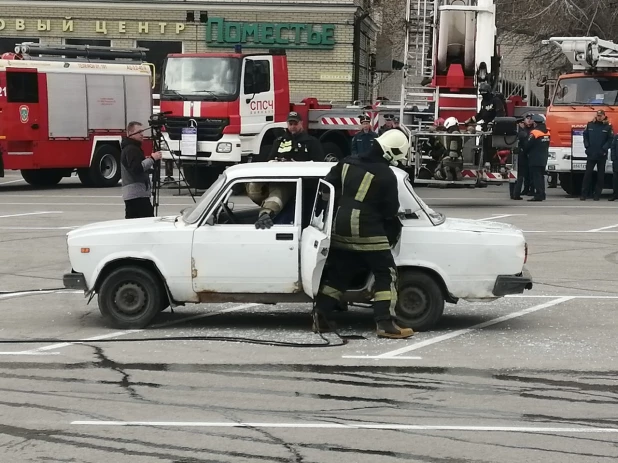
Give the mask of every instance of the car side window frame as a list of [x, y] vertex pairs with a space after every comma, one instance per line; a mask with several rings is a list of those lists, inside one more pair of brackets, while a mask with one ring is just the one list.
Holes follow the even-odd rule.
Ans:
[[302, 195], [301, 178], [296, 177], [292, 178], [286, 177], [276, 177], [274, 178], [241, 178], [235, 179], [226, 184], [221, 190], [222, 192], [212, 202], [203, 218], [199, 223], [198, 228], [206, 226], [228, 225], [241, 226], [254, 226], [254, 224], [216, 224], [215, 217], [220, 211], [222, 202], [226, 197], [228, 202], [233, 195], [233, 188], [237, 185], [241, 183], [245, 185], [252, 182], [263, 183], [286, 183], [295, 184], [296, 190], [294, 224], [277, 224], [274, 226], [300, 227], [302, 219]]

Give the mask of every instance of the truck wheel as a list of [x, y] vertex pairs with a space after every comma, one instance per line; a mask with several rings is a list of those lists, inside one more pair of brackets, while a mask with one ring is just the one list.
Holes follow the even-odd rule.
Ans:
[[579, 196], [581, 195], [583, 180], [583, 175], [578, 174], [566, 173], [560, 173], [559, 176], [560, 185], [563, 190], [570, 196]]
[[222, 172], [222, 168], [214, 166], [202, 166], [194, 164], [183, 164], [183, 174], [188, 185], [191, 189], [205, 190], [209, 188], [216, 180]]
[[324, 152], [325, 155], [332, 154], [340, 160], [347, 156], [349, 153], [344, 155], [344, 154], [340, 147], [336, 144], [332, 142], [326, 142], [322, 144]]
[[[105, 144], [98, 147], [94, 154], [90, 168], [82, 170], [78, 171], [79, 178], [85, 186], [90, 186], [99, 188], [112, 187], [116, 186], [121, 178], [120, 157], [120, 153], [117, 146]], [[80, 176], [80, 171], [83, 173]]]
[[32, 170], [21, 170], [21, 174], [24, 180], [29, 184], [33, 186], [51, 186], [56, 185], [60, 182], [63, 177], [63, 172], [52, 169], [36, 169]]
[[411, 328], [416, 331], [426, 331], [431, 329], [437, 324], [443, 313], [445, 305], [444, 295], [440, 286], [436, 279], [425, 272], [413, 270], [401, 272], [400, 277], [398, 295], [398, 301], [396, 307], [396, 313], [403, 326]]
[[156, 275], [150, 271], [138, 266], [124, 266], [113, 271], [105, 278], [100, 287], [98, 297], [99, 310], [105, 319], [109, 321], [114, 328], [123, 329], [144, 329], [162, 309], [162, 293], [164, 289]]
[[258, 156], [255, 158], [253, 162], [266, 162], [271, 151], [273, 146], [271, 145], [263, 145], [260, 149]]

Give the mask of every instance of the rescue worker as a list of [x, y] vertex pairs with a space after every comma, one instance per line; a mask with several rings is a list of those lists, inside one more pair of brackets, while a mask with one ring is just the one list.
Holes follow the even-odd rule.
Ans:
[[400, 121], [400, 117], [399, 116], [395, 116], [393, 119], [393, 128], [397, 130], [399, 130], [405, 134], [405, 132], [401, 127]]
[[544, 175], [549, 155], [549, 146], [550, 134], [545, 125], [545, 118], [539, 114], [532, 115], [533, 129], [525, 143], [524, 154], [528, 157], [528, 161], [531, 174], [531, 178], [535, 192], [534, 197], [528, 200], [536, 202], [546, 200]]
[[[301, 162], [308, 161], [321, 162], [325, 160], [325, 155], [321, 143], [314, 137], [310, 135], [304, 130], [302, 120], [298, 112], [291, 111], [287, 119], [287, 129], [284, 135], [276, 139], [268, 159], [269, 162], [280, 161], [290, 161]], [[256, 229], [270, 229], [274, 224], [273, 219], [284, 209], [290, 198], [295, 194], [295, 189], [284, 183], [270, 183], [253, 182], [248, 184], [247, 191], [249, 198], [257, 204], [262, 204], [258, 219], [255, 224]]]
[[391, 114], [385, 114], [384, 117], [385, 123], [379, 128], [378, 132], [378, 136], [382, 135], [388, 131], [394, 128], [394, 116]]
[[353, 138], [351, 144], [351, 154], [354, 156], [364, 153], [370, 150], [373, 140], [379, 136], [375, 132], [371, 130], [371, 118], [365, 114], [360, 117], [361, 126], [361, 130]]
[[335, 186], [337, 197], [329, 257], [329, 265], [317, 296], [314, 318], [314, 331], [328, 331], [328, 315], [335, 311], [358, 268], [367, 268], [375, 277], [373, 310], [378, 337], [395, 338], [407, 338], [414, 334], [412, 329], [399, 327], [395, 318], [395, 308], [397, 301], [397, 269], [391, 250], [397, 242], [402, 226], [397, 216], [399, 209], [398, 189], [396, 176], [389, 166], [394, 165], [406, 158], [409, 148], [408, 138], [399, 130], [390, 130], [375, 140], [371, 150], [356, 157], [347, 157], [331, 169], [325, 180]]
[[125, 203], [125, 218], [129, 219], [149, 217], [154, 217], [154, 209], [150, 199], [152, 195], [152, 185], [149, 174], [153, 171], [155, 162], [162, 158], [162, 152], [155, 152], [147, 159], [142, 148], [142, 142], [144, 137], [142, 124], [133, 120], [127, 126], [126, 135], [121, 142], [121, 166], [122, 196]]
[[614, 136], [613, 128], [603, 110], [598, 110], [595, 119], [589, 122], [583, 133], [583, 140], [587, 157], [586, 168], [582, 186], [582, 192], [580, 196], [580, 200], [586, 200], [586, 196], [591, 187], [593, 173], [595, 166], [597, 169], [597, 178], [596, 187], [594, 190], [594, 200], [599, 201], [604, 185], [604, 176], [608, 152], [612, 144]]
[[[463, 138], [459, 136], [445, 136], [446, 144], [443, 156], [438, 167], [435, 171], [434, 176], [437, 180], [457, 181], [462, 180], [463, 158]], [[447, 133], [452, 134], [461, 134], [459, 127], [459, 121], [454, 117], [449, 117], [444, 124]]]
[[[493, 122], [496, 117], [504, 117], [506, 114], [506, 109], [503, 100], [493, 92], [489, 83], [484, 82], [479, 85], [479, 93], [482, 97], [480, 109], [477, 114], [466, 121], [466, 125], [473, 124], [482, 121], [481, 127], [483, 132], [487, 132], [489, 128], [489, 124]], [[483, 146], [483, 157], [484, 163], [490, 162], [493, 155], [493, 150], [491, 141], [491, 137], [484, 137]]]
[[518, 119], [518, 140], [517, 179], [512, 194], [511, 199], [516, 200], [523, 200], [522, 195], [530, 195], [533, 190], [531, 186], [531, 177], [527, 153], [525, 151], [525, 144], [533, 128], [532, 113], [528, 113], [523, 117]]

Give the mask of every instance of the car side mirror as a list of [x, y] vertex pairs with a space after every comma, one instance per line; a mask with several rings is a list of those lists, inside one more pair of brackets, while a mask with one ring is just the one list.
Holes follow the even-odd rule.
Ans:
[[232, 210], [233, 212], [235, 204], [233, 202], [229, 201], [228, 203], [227, 201], [227, 206], [231, 212]]

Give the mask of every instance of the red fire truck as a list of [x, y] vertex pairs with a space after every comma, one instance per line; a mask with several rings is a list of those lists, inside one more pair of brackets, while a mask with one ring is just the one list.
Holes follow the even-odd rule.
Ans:
[[[56, 184], [76, 171], [82, 183], [87, 186], [100, 187], [116, 186], [120, 178], [120, 142], [128, 122], [135, 120], [146, 124], [152, 113], [152, 65], [144, 61], [146, 49], [119, 49], [108, 47], [74, 46], [46, 47], [32, 42], [16, 45], [15, 53], [5, 53], [0, 61], [0, 176], [4, 176], [4, 170], [20, 170], [24, 180], [34, 186], [48, 186]], [[150, 153], [151, 142], [148, 138], [145, 142], [145, 152]]]
[[[243, 54], [238, 45], [232, 53], [169, 54], [163, 65], [160, 94], [160, 112], [168, 113], [164, 135], [170, 151], [164, 151], [164, 159], [175, 157], [180, 160], [187, 181], [191, 187], [207, 188], [227, 166], [242, 162], [264, 159], [276, 138], [285, 130], [287, 114], [295, 110], [302, 116], [306, 130], [321, 141], [325, 152], [340, 157], [349, 153], [351, 137], [359, 130], [359, 116], [364, 110], [358, 105], [321, 104], [316, 98], [307, 98], [298, 103], [291, 103], [290, 98], [287, 58], [284, 50], [273, 50], [266, 54]], [[182, 135], [184, 128], [197, 127], [197, 143], [190, 155], [186, 154], [189, 150], [183, 150]]]

